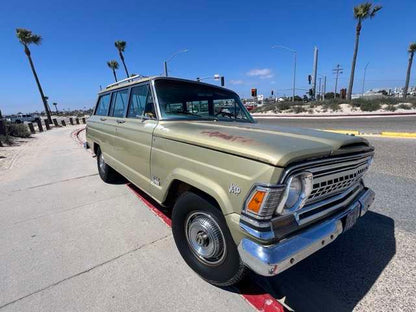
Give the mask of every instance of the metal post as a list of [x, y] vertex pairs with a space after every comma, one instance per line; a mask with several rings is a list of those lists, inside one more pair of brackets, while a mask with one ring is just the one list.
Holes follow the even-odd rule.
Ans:
[[39, 132], [43, 132], [43, 128], [42, 123], [40, 118], [38, 119], [36, 119], [36, 120], [38, 127]]
[[296, 75], [297, 59], [297, 53], [298, 52], [294, 51], [294, 65], [293, 82], [293, 87], [292, 96], [293, 96], [292, 100], [293, 102], [295, 101], [296, 85]]
[[323, 95], [322, 100], [324, 101], [325, 100], [326, 86], [326, 74], [324, 77], [323, 91]]
[[53, 121], [55, 127], [59, 127], [59, 126], [58, 122], [56, 118], [54, 118]]
[[314, 56], [313, 73], [313, 77], [312, 75], [313, 81], [312, 88], [313, 92], [313, 96], [316, 100], [316, 81], [317, 77], [318, 59], [318, 48], [316, 47], [314, 47]]
[[318, 99], [322, 97], [321, 90], [321, 79], [323, 78], [319, 78], [319, 82], [318, 93], [318, 98], [316, 99], [320, 100]]
[[164, 61], [164, 74], [167, 78], [168, 76], [168, 72], [167, 61]]
[[81, 124], [80, 123], [78, 116], [75, 120], [77, 125]]
[[61, 122], [62, 126], [64, 126], [65, 128], [66, 124], [65, 120], [63, 120], [62, 118]]
[[73, 119], [71, 116], [69, 119], [71, 125], [74, 125]]
[[366, 74], [367, 68], [369, 64], [370, 63], [367, 63], [364, 69], [364, 73], [362, 87], [362, 97], [364, 94], [365, 88], [365, 84]]
[[46, 130], [50, 130], [49, 120], [48, 119], [44, 119], [45, 126]]
[[32, 134], [35, 134], [35, 130], [33, 125], [34, 124], [30, 122], [29, 124], [28, 122], [28, 125], [29, 129]]
[[86, 120], [85, 117], [82, 117], [82, 123], [85, 124], [86, 124]]

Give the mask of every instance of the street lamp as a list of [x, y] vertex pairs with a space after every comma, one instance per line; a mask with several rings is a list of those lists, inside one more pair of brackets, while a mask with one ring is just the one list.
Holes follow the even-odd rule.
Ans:
[[202, 77], [198, 77], [195, 79], [199, 82], [200, 81], [209, 79], [220, 80], [222, 88], [223, 86], [224, 88], [225, 82], [224, 76], [223, 76], [219, 74], [215, 74], [212, 76]]
[[293, 78], [292, 97], [292, 101], [295, 101], [296, 80], [296, 74], [297, 58], [297, 54], [296, 50], [280, 45], [275, 45], [271, 47], [274, 48], [278, 48], [286, 50], [294, 54], [294, 65]]
[[164, 61], [164, 74], [167, 78], [168, 74], [168, 70], [167, 63], [173, 59], [173, 58], [179, 54], [188, 52], [190, 50], [188, 49], [182, 49], [184, 50], [180, 50], [171, 55], [170, 58]]

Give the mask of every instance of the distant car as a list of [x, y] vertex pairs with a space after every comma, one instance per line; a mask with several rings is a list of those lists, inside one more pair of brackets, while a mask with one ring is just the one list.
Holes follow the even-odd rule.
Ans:
[[26, 114], [17, 114], [19, 115], [14, 115], [6, 117], [6, 120], [10, 122], [20, 124], [18, 123], [31, 122], [35, 122], [40, 119], [40, 117], [36, 115]]

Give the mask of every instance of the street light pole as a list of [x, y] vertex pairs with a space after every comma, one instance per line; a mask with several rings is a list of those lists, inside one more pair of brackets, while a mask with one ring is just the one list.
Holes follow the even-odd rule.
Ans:
[[168, 65], [167, 65], [169, 61], [170, 61], [176, 56], [179, 54], [188, 52], [190, 50], [188, 49], [182, 49], [184, 50], [180, 50], [171, 55], [168, 59], [164, 61], [164, 74], [167, 78], [168, 74]]
[[365, 84], [366, 74], [367, 68], [369, 64], [369, 62], [368, 62], [365, 67], [364, 69], [364, 73], [362, 87], [362, 97], [364, 94], [365, 88]]
[[274, 45], [276, 46], [272, 46], [272, 48], [279, 48], [284, 49], [294, 54], [294, 63], [293, 80], [292, 96], [292, 100], [293, 102], [295, 101], [296, 85], [296, 76], [297, 58], [297, 54], [296, 50], [280, 45]]

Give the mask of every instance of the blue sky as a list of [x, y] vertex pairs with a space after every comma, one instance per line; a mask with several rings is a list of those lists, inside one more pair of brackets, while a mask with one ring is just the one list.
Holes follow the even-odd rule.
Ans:
[[[270, 48], [277, 43], [296, 50], [298, 54], [297, 87], [301, 89], [307, 89], [307, 75], [312, 72], [313, 50], [315, 44], [319, 49], [319, 73], [328, 75], [328, 90], [332, 90], [334, 83], [332, 68], [339, 63], [345, 69], [338, 86], [347, 87], [353, 49], [355, 22], [352, 15], [352, 8], [361, 1], [306, 0], [268, 1], [113, 1], [101, 0], [29, 1], [3, 1], [0, 16], [0, 37], [1, 43], [0, 108], [4, 113], [41, 111], [42, 104], [25, 55], [15, 36], [15, 28], [21, 27], [30, 29], [44, 38], [42, 44], [31, 48], [33, 59], [46, 95], [61, 109], [91, 107], [95, 104], [96, 95], [100, 85], [105, 86], [113, 81], [113, 76], [105, 61], [119, 58], [113, 43], [116, 39], [128, 41], [125, 57], [130, 72], [146, 75], [160, 74], [163, 70], [163, 61], [176, 51], [186, 48], [190, 51], [177, 56], [169, 64], [170, 75], [192, 79], [217, 74], [225, 75], [226, 86], [238, 92], [242, 97], [249, 96], [250, 88], [257, 87], [260, 94], [269, 95], [271, 90], [277, 90], [278, 95], [291, 94], [293, 57], [290, 52]], [[356, 75], [355, 91], [360, 92], [364, 66], [369, 62], [366, 88], [394, 87], [403, 85], [407, 63], [407, 47], [410, 41], [416, 41], [416, 2], [412, 0], [378, 1], [384, 7], [376, 18], [365, 22], [363, 26]], [[412, 74], [411, 86], [416, 84], [416, 74]], [[117, 74], [122, 78], [123, 74], [121, 67]], [[298, 90], [301, 96], [306, 91]]]

